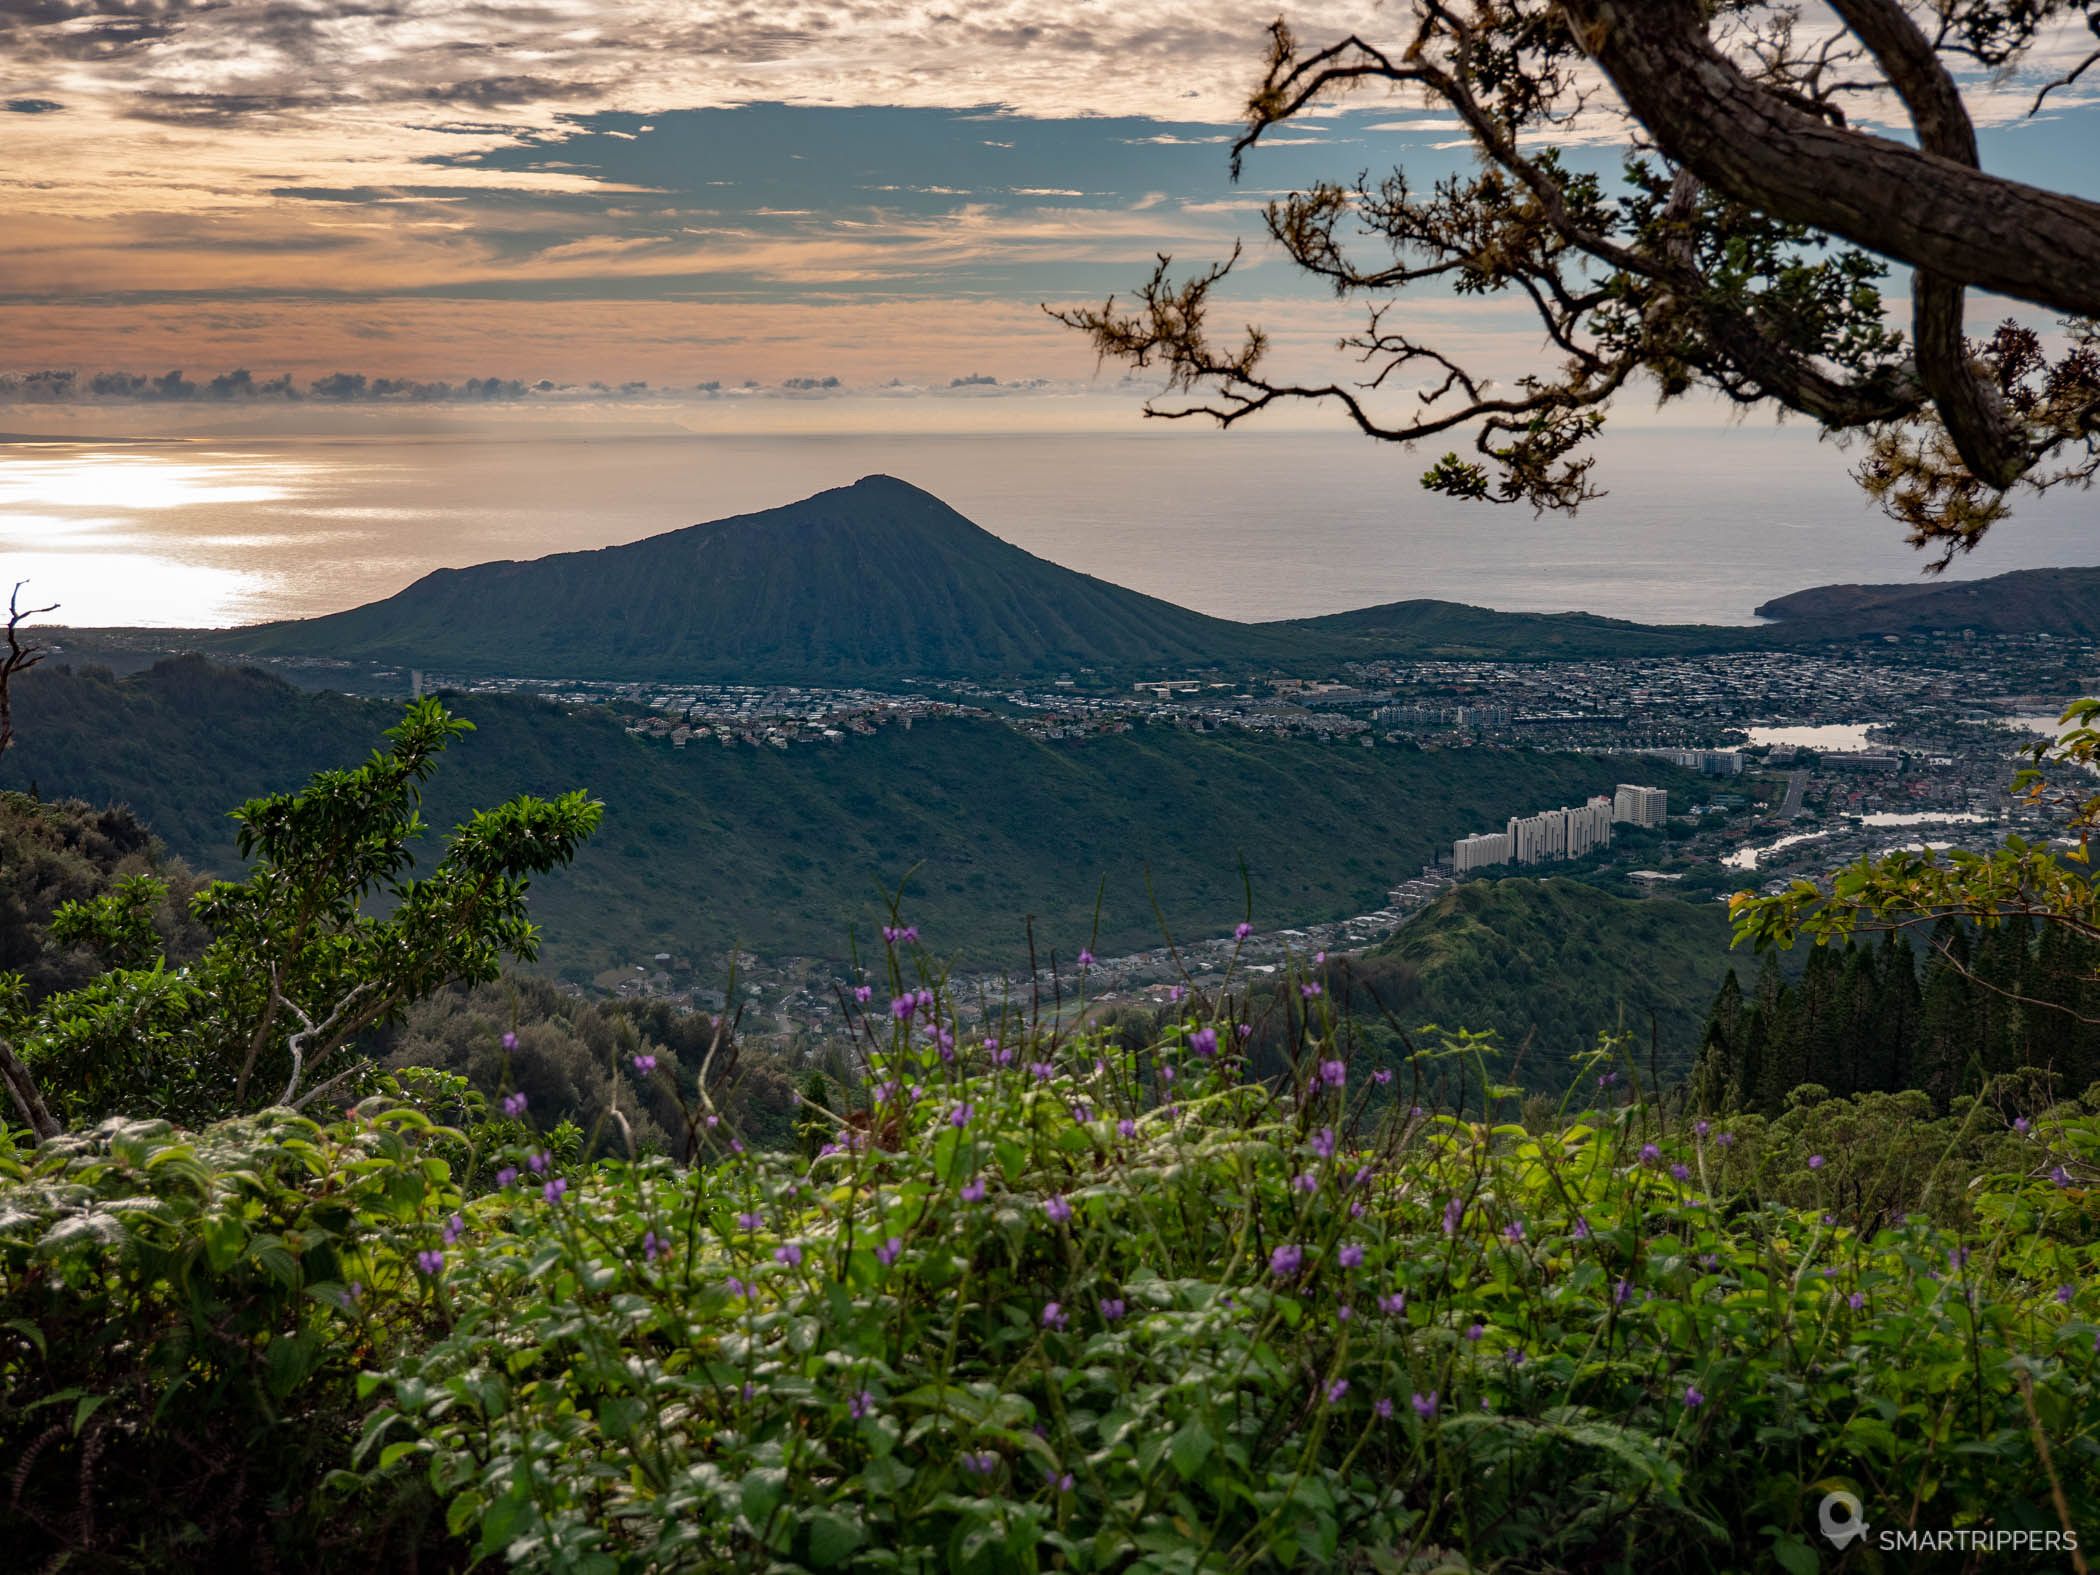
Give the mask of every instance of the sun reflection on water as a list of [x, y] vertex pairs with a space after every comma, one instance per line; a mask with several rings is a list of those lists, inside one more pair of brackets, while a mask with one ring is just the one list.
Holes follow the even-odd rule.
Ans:
[[225, 510], [292, 501], [310, 488], [312, 468], [288, 457], [165, 446], [34, 442], [0, 445], [0, 571], [10, 581], [29, 579], [37, 601], [59, 603], [52, 621], [83, 626], [133, 625], [204, 626], [244, 621], [261, 607], [279, 577], [260, 567], [258, 551], [272, 540]]

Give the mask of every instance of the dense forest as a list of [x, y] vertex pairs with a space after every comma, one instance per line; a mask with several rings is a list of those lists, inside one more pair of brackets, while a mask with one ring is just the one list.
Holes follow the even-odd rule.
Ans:
[[1917, 1089], [1943, 1110], [2002, 1075], [2030, 1069], [2048, 1074], [2055, 1087], [2075, 1093], [2100, 1079], [2100, 945], [2064, 927], [2016, 920], [1980, 928], [1944, 918], [1925, 929], [1922, 957], [1906, 929], [1890, 929], [1878, 943], [1809, 947], [1797, 979], [1788, 982], [1776, 954], [1767, 954], [1748, 995], [1732, 969], [1714, 999], [1701, 1038], [1694, 1097], [1705, 1108], [1778, 1112], [1796, 1087], [1812, 1083], [1839, 1095]]

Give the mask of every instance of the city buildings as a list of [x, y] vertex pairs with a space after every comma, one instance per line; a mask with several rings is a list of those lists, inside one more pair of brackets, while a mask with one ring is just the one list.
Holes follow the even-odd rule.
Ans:
[[1623, 783], [1616, 787], [1613, 803], [1613, 818], [1615, 822], [1644, 827], [1660, 827], [1667, 818], [1667, 790]]
[[1479, 868], [1509, 862], [1511, 847], [1508, 833], [1483, 833], [1462, 838], [1453, 844], [1453, 873], [1462, 876]]
[[[1509, 818], [1504, 832], [1475, 834], [1454, 842], [1452, 858], [1453, 873], [1459, 875], [1500, 863], [1534, 864], [1578, 858], [1611, 842], [1615, 800], [1597, 794], [1583, 804], [1546, 810], [1530, 816]], [[1635, 789], [1644, 793], [1659, 790]]]

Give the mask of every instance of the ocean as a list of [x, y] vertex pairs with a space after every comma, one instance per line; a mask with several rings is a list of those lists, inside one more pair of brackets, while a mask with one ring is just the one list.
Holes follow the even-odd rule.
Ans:
[[[1432, 457], [1340, 433], [1166, 428], [1133, 423], [1127, 430], [1030, 434], [614, 435], [584, 427], [386, 435], [0, 443], [0, 545], [9, 581], [28, 578], [27, 604], [60, 603], [50, 621], [76, 625], [214, 626], [318, 614], [385, 597], [435, 568], [609, 545], [784, 502], [880, 470], [928, 489], [995, 534], [1054, 562], [1213, 614], [1252, 620], [1318, 614], [1419, 596], [1514, 610], [1580, 610], [1645, 621], [1747, 623], [1763, 598], [1820, 583], [1910, 579], [1923, 562], [1847, 479], [1848, 457], [1803, 428], [1619, 429], [1601, 445], [1597, 479], [1609, 492], [1573, 519], [1429, 498], [1416, 481]], [[1952, 572], [1965, 576], [2100, 560], [2095, 498], [2071, 493], [2030, 501]]]

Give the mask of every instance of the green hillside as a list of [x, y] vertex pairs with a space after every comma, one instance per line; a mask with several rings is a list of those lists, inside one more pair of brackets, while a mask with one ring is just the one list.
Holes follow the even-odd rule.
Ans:
[[2100, 568], [2054, 568], [2015, 571], [1975, 581], [1924, 580], [1884, 585], [1828, 585], [1781, 596], [1756, 608], [1757, 616], [1778, 620], [1776, 638], [1794, 640], [1820, 635], [1835, 638], [1973, 628], [1979, 632], [2024, 635], [2039, 633], [2090, 639], [2100, 636]]
[[1729, 968], [1743, 960], [1729, 953], [1730, 928], [1724, 904], [1616, 897], [1573, 879], [1508, 878], [1466, 882], [1448, 893], [1383, 946], [1355, 961], [1336, 988], [1354, 990], [1358, 1013], [1386, 1011], [1410, 1034], [1424, 1024], [1492, 1031], [1512, 1058], [1529, 1039], [1517, 1080], [1529, 1089], [1557, 1091], [1567, 1086], [1570, 1057], [1594, 1045], [1600, 1031], [1622, 1029], [1634, 1036], [1640, 1064], [1648, 1064], [1652, 1012], [1656, 1046], [1664, 1075], [1686, 1071], [1696, 1051], [1708, 1004]]
[[871, 476], [787, 506], [683, 529], [627, 545], [435, 572], [385, 600], [342, 613], [211, 636], [216, 648], [261, 656], [318, 655], [443, 669], [613, 679], [853, 682], [901, 676], [1039, 675], [1088, 666], [1118, 669], [1252, 661], [1290, 649], [1286, 637], [1196, 613], [1052, 564], [998, 539], [926, 492], [889, 477]]
[[1770, 642], [1765, 632], [1752, 627], [1647, 625], [1585, 613], [1512, 613], [1438, 600], [1416, 599], [1261, 627], [1294, 633], [1312, 648], [1346, 650], [1362, 657], [1436, 656], [1451, 659], [1544, 660], [1697, 653], [1740, 649]]
[[[1455, 836], [1515, 813], [1609, 789], [1628, 769], [1610, 758], [1487, 750], [1426, 752], [1148, 729], [1080, 742], [1039, 742], [992, 722], [951, 721], [890, 728], [827, 749], [672, 748], [631, 738], [605, 714], [474, 695], [457, 704], [480, 728], [445, 762], [426, 815], [438, 827], [514, 792], [586, 787], [607, 804], [605, 827], [572, 868], [534, 888], [549, 967], [579, 976], [664, 951], [705, 959], [738, 942], [763, 955], [841, 956], [853, 927], [865, 939], [884, 917], [878, 894], [917, 864], [910, 914], [936, 948], [978, 961], [1014, 961], [1025, 955], [1024, 917], [1067, 955], [1086, 940], [1104, 878], [1099, 951], [1105, 955], [1157, 939], [1146, 877], [1180, 933], [1221, 933], [1241, 916], [1244, 856], [1259, 922], [1297, 923], [1366, 910]], [[180, 853], [207, 867], [231, 861], [229, 806], [250, 794], [297, 785], [315, 768], [360, 757], [397, 713], [392, 705], [313, 693], [189, 657], [126, 678], [46, 666], [20, 684], [19, 736], [0, 781], [130, 805]]]

